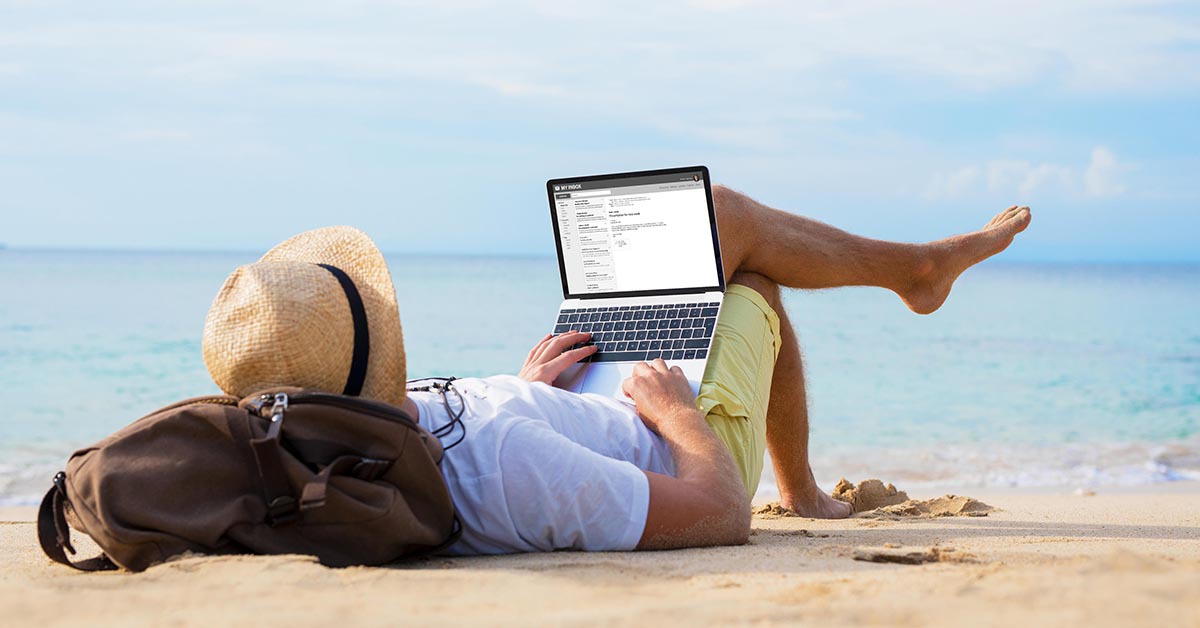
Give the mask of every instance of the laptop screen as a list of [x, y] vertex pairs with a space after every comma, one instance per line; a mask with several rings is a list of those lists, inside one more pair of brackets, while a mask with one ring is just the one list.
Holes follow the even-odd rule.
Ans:
[[707, 168], [696, 167], [573, 179], [551, 180], [548, 184], [565, 295], [570, 298], [647, 295], [723, 290], [719, 254]]

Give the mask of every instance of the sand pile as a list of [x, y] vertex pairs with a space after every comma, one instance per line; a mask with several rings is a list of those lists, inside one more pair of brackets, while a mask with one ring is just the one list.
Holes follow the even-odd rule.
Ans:
[[916, 517], [923, 518], [954, 516], [985, 516], [994, 509], [988, 505], [970, 497], [947, 494], [941, 497], [925, 500], [914, 500], [909, 498], [906, 492], [896, 489], [892, 483], [884, 484], [880, 479], [866, 479], [855, 486], [843, 477], [836, 486], [832, 494], [835, 499], [851, 503], [856, 516], [882, 518]]
[[[985, 516], [995, 508], [970, 497], [949, 494], [936, 498], [924, 500], [910, 499], [906, 492], [898, 489], [891, 483], [885, 483], [878, 479], [863, 480], [856, 485], [842, 478], [835, 487], [831, 497], [852, 504], [854, 516], [868, 518], [930, 518], [954, 516]], [[752, 508], [752, 514], [763, 519], [774, 519], [786, 517], [800, 517], [797, 513], [782, 506], [780, 502], [772, 502]]]
[[885, 484], [879, 479], [868, 479], [861, 482], [856, 486], [843, 477], [835, 487], [831, 497], [853, 505], [853, 512], [857, 513], [876, 509], [882, 507], [901, 504], [910, 500], [906, 492], [897, 490], [892, 483]]
[[771, 502], [757, 507], [752, 508], [752, 515], [758, 516], [767, 519], [774, 519], [784, 517], [798, 517], [799, 515], [794, 511], [788, 508], [782, 506], [780, 502]]
[[949, 494], [937, 498], [925, 500], [909, 500], [899, 504], [886, 506], [863, 512], [859, 516], [884, 518], [891, 517], [912, 517], [927, 518], [957, 516], [987, 516], [994, 508], [970, 497]]

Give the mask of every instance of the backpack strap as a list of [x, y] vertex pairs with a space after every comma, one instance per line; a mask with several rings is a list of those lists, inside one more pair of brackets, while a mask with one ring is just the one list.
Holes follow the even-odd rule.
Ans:
[[51, 560], [78, 570], [87, 572], [115, 570], [119, 568], [106, 555], [102, 554], [92, 558], [74, 562], [68, 557], [67, 553], [74, 555], [76, 551], [70, 541], [70, 529], [65, 517], [64, 506], [67, 500], [65, 493], [65, 473], [59, 472], [54, 479], [54, 485], [46, 494], [39, 509], [37, 525], [39, 543], [43, 551]]
[[264, 496], [268, 510], [266, 519], [271, 528], [297, 520], [300, 509], [298, 503], [291, 493], [291, 487], [285, 472], [281, 454], [281, 431], [287, 404], [287, 395], [279, 392], [275, 397], [267, 434], [263, 438], [250, 440], [250, 444], [264, 492]]
[[291, 494], [291, 489], [284, 470], [281, 453], [279, 421], [275, 421], [271, 425], [267, 436], [261, 439], [252, 439], [250, 443], [263, 487], [265, 500], [268, 508], [267, 523], [272, 527], [292, 522], [299, 516], [299, 505]]
[[352, 455], [342, 455], [323, 468], [314, 479], [303, 487], [299, 508], [302, 512], [324, 506], [327, 492], [328, 483], [332, 476], [347, 475], [369, 482], [378, 479], [392, 465], [391, 461], [375, 459]]

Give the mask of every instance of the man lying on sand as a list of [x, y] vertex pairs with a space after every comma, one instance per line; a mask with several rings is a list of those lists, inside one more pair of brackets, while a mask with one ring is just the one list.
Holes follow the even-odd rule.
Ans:
[[[817, 486], [808, 462], [808, 420], [800, 348], [781, 301], [780, 287], [816, 289], [846, 286], [876, 286], [894, 291], [913, 312], [927, 314], [939, 309], [962, 271], [1004, 250], [1031, 221], [1030, 208], [1013, 206], [994, 216], [982, 230], [924, 244], [886, 242], [856, 236], [813, 220], [771, 208], [720, 185], [713, 190], [727, 289], [698, 397], [680, 371], [659, 360], [638, 365], [622, 387], [637, 409], [614, 399], [559, 390], [550, 384], [567, 368], [595, 351], [584, 332], [545, 337], [531, 350], [519, 375], [455, 380], [464, 407], [447, 406], [435, 392], [404, 392], [405, 362], [394, 290], [381, 255], [362, 232], [342, 226], [304, 233], [272, 249], [260, 262], [238, 269], [221, 290], [206, 323], [203, 353], [216, 382], [228, 393], [241, 396], [274, 385], [296, 385], [343, 393], [352, 357], [330, 339], [355, 333], [348, 308], [321, 310], [310, 306], [312, 293], [343, 293], [338, 277], [317, 264], [339, 267], [362, 295], [371, 336], [360, 394], [397, 405], [433, 432], [454, 422], [450, 414], [463, 409], [464, 440], [446, 452], [441, 468], [465, 527], [461, 540], [449, 550], [463, 555], [564, 549], [607, 550], [655, 549], [745, 543], [750, 529], [749, 501], [756, 491], [766, 450], [771, 454], [783, 506], [807, 517], [836, 518], [850, 515], [851, 505], [833, 499]], [[282, 347], [305, 347], [280, 359]], [[469, 294], [451, 300], [472, 307]]]

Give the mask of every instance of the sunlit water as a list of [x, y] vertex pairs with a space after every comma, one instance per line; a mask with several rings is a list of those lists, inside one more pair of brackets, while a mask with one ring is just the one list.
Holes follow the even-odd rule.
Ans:
[[[813, 465], [819, 480], [880, 476], [906, 486], [1063, 486], [1154, 483], [1200, 476], [1200, 266], [1020, 265], [994, 263], [972, 270], [962, 278], [944, 309], [929, 317], [914, 316], [889, 292], [867, 289], [790, 293], [786, 303], [804, 346], [811, 410]], [[179, 398], [215, 392], [200, 355], [200, 332], [209, 303], [230, 270], [255, 258], [252, 254], [45, 252], [0, 251], [0, 503], [31, 503], [74, 448], [92, 442], [150, 410]], [[398, 291], [411, 375], [475, 376], [516, 371], [530, 346], [547, 331], [561, 294], [555, 261], [538, 259], [389, 256]], [[769, 473], [764, 480], [764, 495], [774, 490]]]

